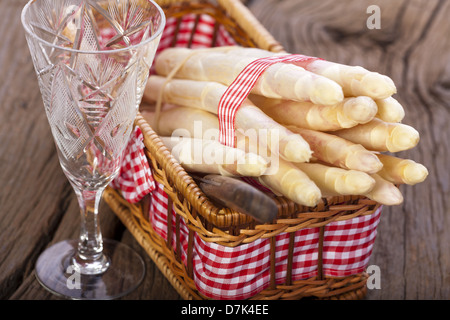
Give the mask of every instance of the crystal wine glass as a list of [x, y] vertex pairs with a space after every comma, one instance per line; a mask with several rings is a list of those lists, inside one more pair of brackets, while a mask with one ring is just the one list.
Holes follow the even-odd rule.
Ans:
[[150, 0], [32, 0], [24, 7], [21, 17], [48, 119], [62, 169], [76, 193], [81, 211], [81, 229], [79, 239], [59, 242], [44, 251], [37, 261], [35, 270], [38, 281], [51, 292], [67, 298], [80, 299], [111, 299], [121, 297], [137, 287], [143, 279], [145, 268], [142, 258], [128, 246], [112, 240], [102, 239], [98, 218], [98, 208], [104, 189], [117, 175], [123, 152], [129, 140], [138, 108], [165, 22], [165, 16], [160, 7]]

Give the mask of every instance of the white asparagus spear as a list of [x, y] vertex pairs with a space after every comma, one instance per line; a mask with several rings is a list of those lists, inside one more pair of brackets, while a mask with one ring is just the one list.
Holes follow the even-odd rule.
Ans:
[[425, 166], [410, 159], [404, 159], [394, 156], [383, 154], [377, 154], [378, 157], [383, 164], [383, 168], [377, 173], [383, 178], [395, 184], [403, 184], [414, 185], [424, 181], [428, 175], [428, 171]]
[[363, 124], [372, 120], [375, 116], [378, 110], [377, 105], [374, 100], [368, 97], [360, 96], [356, 97], [345, 98], [342, 102], [332, 105], [320, 105], [309, 102], [301, 102], [285, 100], [275, 105], [259, 100], [254, 103], [269, 116], [279, 123], [286, 125], [294, 125], [299, 127], [322, 131], [330, 131], [353, 127], [359, 124]]
[[378, 151], [385, 151], [396, 152], [410, 149], [416, 146], [420, 139], [420, 136], [416, 129], [408, 125], [399, 123], [391, 123], [385, 122], [377, 118], [375, 118], [368, 123], [355, 126], [351, 128], [334, 131], [332, 133], [342, 138], [362, 145], [369, 150]]
[[[270, 164], [270, 174], [265, 174], [259, 177], [259, 181], [273, 191], [274, 193], [282, 195], [299, 204], [309, 206], [314, 206], [321, 200], [321, 195], [320, 190], [308, 176], [290, 162], [286, 161], [281, 158], [277, 158], [276, 165]], [[185, 107], [174, 106], [170, 108], [164, 108], [160, 116], [160, 131], [165, 133], [166, 136], [176, 136], [195, 137], [199, 138], [208, 136], [207, 131], [216, 131], [216, 139], [218, 135], [218, 123], [217, 118], [212, 114], [202, 110]], [[244, 148], [247, 153], [246, 149], [255, 150], [268, 147], [258, 144], [256, 147], [254, 139], [249, 139], [240, 132], [237, 132], [238, 143], [237, 144], [238, 148]], [[151, 126], [154, 120], [155, 112], [142, 111], [141, 114]], [[263, 150], [261, 156], [270, 161], [270, 150]], [[193, 121], [201, 122], [195, 126], [189, 123], [187, 123]], [[208, 138], [214, 139], [212, 135]], [[178, 130], [178, 134], [174, 133]]]
[[341, 169], [343, 168], [332, 167], [318, 163], [300, 163], [295, 165], [310, 177], [319, 188], [323, 196], [352, 195], [363, 195], [371, 191], [375, 185], [375, 180], [368, 174], [360, 171]]
[[277, 170], [273, 171], [272, 174], [262, 176], [258, 178], [261, 183], [262, 184], [272, 190], [277, 194], [282, 194], [282, 195], [298, 204], [311, 207], [316, 206], [321, 199], [322, 195], [320, 190], [314, 182], [301, 170], [292, 163], [279, 159]]
[[[308, 162], [311, 156], [311, 151], [307, 142], [299, 135], [291, 132], [268, 116], [253, 104], [249, 99], [245, 99], [236, 114], [235, 124], [237, 129], [246, 131], [251, 130], [258, 136], [268, 140], [267, 145], [274, 148], [271, 150], [278, 153], [287, 160], [297, 162]], [[166, 78], [159, 76], [150, 76], [148, 80], [144, 95], [145, 99], [155, 101], [161, 96], [163, 102], [201, 109], [216, 114], [219, 102], [227, 87], [219, 83], [210, 81], [200, 81], [181, 79], [172, 79], [166, 82]]]
[[378, 111], [376, 117], [384, 121], [389, 122], [401, 122], [405, 116], [405, 112], [403, 107], [396, 99], [392, 97], [388, 97], [388, 98], [375, 101], [378, 107]]
[[[141, 110], [142, 115], [157, 134], [161, 136], [178, 136], [195, 138], [200, 139], [206, 139], [217, 140], [219, 124], [217, 117], [214, 115], [205, 111], [198, 109], [167, 104], [165, 104], [158, 120], [156, 116], [155, 112]], [[156, 124], [157, 120], [160, 124]]]
[[242, 150], [223, 145], [217, 141], [211, 140], [198, 139], [183, 137], [160, 137], [166, 146], [177, 160], [187, 171], [236, 176], [242, 176], [257, 177], [262, 175], [267, 170], [268, 162], [262, 157], [253, 153], [247, 153]]
[[372, 152], [366, 149], [362, 145], [351, 142], [335, 135], [323, 132], [290, 126], [287, 126], [291, 131], [300, 134], [309, 144], [313, 153], [313, 157], [323, 162], [328, 163], [341, 168], [356, 170], [368, 173], [374, 173], [379, 171], [383, 165], [376, 155]]
[[396, 93], [396, 88], [394, 82], [387, 76], [376, 72], [372, 72], [360, 66], [349, 66], [342, 64], [321, 60], [316, 60], [305, 66], [306, 70], [323, 76], [333, 80], [342, 86], [345, 96], [368, 96], [374, 99], [384, 99]]
[[[140, 112], [157, 134], [164, 136], [190, 137], [199, 139], [219, 141], [219, 123], [217, 117], [213, 114], [203, 110], [192, 108], [173, 105], [165, 105], [163, 111], [160, 113], [158, 130], [155, 130], [156, 112], [143, 110]], [[236, 148], [240, 149], [248, 153], [254, 153], [264, 157], [267, 161], [276, 162], [281, 159], [276, 153], [272, 153], [265, 142], [257, 139], [251, 133], [237, 130], [236, 135]]]
[[375, 179], [375, 185], [372, 190], [366, 193], [365, 196], [372, 200], [384, 205], [398, 205], [402, 203], [404, 199], [402, 194], [400, 190], [392, 183], [382, 178], [377, 174], [372, 174], [371, 177]]
[[277, 195], [282, 195], [298, 204], [312, 207], [318, 204], [322, 196], [320, 189], [317, 186], [306, 174], [292, 163], [281, 158], [277, 157], [273, 158], [268, 147], [261, 143], [244, 135], [240, 132], [237, 132], [238, 144], [238, 148], [248, 151], [249, 150], [265, 155], [266, 160], [270, 161], [270, 165], [265, 174], [257, 178], [261, 184], [268, 188]]
[[[162, 51], [155, 60], [154, 66], [157, 73], [166, 76], [181, 64], [184, 65], [176, 72], [175, 77], [187, 79], [218, 82], [228, 86], [232, 83], [244, 68], [256, 58], [244, 57], [205, 49], [169, 48]], [[267, 68], [255, 85], [252, 92], [273, 98], [280, 98], [301, 101], [311, 101], [315, 103], [328, 105], [340, 102], [344, 97], [342, 89], [337, 83], [325, 77], [315, 74], [295, 65], [279, 63]]]
[[[342, 88], [345, 96], [368, 96], [374, 99], [384, 99], [389, 97], [396, 93], [396, 87], [392, 79], [377, 72], [370, 71], [360, 66], [351, 66], [319, 59], [311, 62], [299, 63], [298, 65], [303, 67], [306, 70], [325, 77], [334, 81], [339, 84]], [[223, 49], [226, 53], [237, 55], [244, 57], [249, 57], [260, 58], [269, 56], [287, 54], [285, 53], [276, 53], [257, 48], [247, 48], [236, 46], [230, 46]]]

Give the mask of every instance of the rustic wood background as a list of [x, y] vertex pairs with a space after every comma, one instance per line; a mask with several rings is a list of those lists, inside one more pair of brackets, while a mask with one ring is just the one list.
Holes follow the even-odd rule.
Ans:
[[[401, 187], [405, 197], [404, 205], [384, 209], [370, 264], [380, 267], [381, 289], [368, 290], [367, 299], [450, 299], [450, 217], [449, 213], [450, 85], [450, 1], [440, 0], [250, 0], [245, 2], [260, 21], [289, 52], [310, 55], [350, 65], [360, 65], [389, 76], [397, 83], [398, 93], [396, 97], [404, 106], [407, 114], [404, 122], [413, 126], [422, 134], [419, 147], [399, 154], [425, 164], [431, 173], [425, 183], [415, 186]], [[57, 299], [38, 285], [33, 272], [34, 264], [39, 254], [48, 246], [57, 241], [78, 236], [79, 217], [77, 201], [67, 180], [60, 169], [49, 127], [44, 112], [37, 82], [20, 22], [20, 12], [26, 0], [0, 0], [0, 29], [2, 33], [2, 45], [0, 49], [0, 289], [0, 299], [23, 299], [42, 300]], [[181, 299], [148, 257], [146, 257], [147, 273], [143, 285], [124, 299]], [[130, 234], [106, 205], [102, 203], [101, 212], [102, 231], [105, 237], [118, 239], [145, 254]], [[366, 11], [370, 5], [378, 5], [381, 10], [381, 29], [368, 29], [366, 23], [370, 15]]]

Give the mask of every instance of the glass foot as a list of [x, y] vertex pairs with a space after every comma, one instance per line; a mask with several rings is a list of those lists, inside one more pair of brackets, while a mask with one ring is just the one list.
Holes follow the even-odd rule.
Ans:
[[126, 245], [116, 241], [105, 239], [103, 242], [103, 253], [109, 260], [109, 265], [106, 271], [100, 274], [94, 275], [86, 275], [78, 273], [77, 268], [73, 266], [73, 258], [77, 251], [78, 241], [74, 240], [69, 240], [60, 242], [45, 250], [38, 259], [35, 269], [36, 276], [41, 285], [51, 292], [59, 296], [70, 299], [83, 299], [102, 300], [115, 299], [123, 296], [134, 290], [142, 281], [145, 274], [145, 265], [143, 260], [138, 253]]

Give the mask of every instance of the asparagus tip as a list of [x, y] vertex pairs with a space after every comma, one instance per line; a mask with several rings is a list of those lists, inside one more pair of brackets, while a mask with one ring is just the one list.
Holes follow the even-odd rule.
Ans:
[[349, 194], [363, 194], [369, 192], [375, 187], [376, 181], [371, 176], [366, 173], [359, 171], [353, 170], [349, 170], [342, 178], [347, 182], [345, 183], [346, 187], [346, 191]]
[[314, 83], [314, 89], [312, 93], [310, 98], [313, 103], [321, 105], [334, 105], [344, 100], [344, 94], [341, 86], [332, 80], [324, 77], [318, 77]]
[[264, 174], [267, 169], [268, 165], [268, 162], [258, 155], [249, 153], [244, 156], [244, 160], [242, 163], [238, 162], [237, 165], [237, 172], [244, 176], [258, 177]]
[[404, 179], [406, 184], [413, 185], [424, 181], [428, 175], [428, 171], [426, 167], [421, 164], [413, 162], [412, 162], [407, 164], [404, 168]]
[[295, 188], [294, 197], [294, 201], [302, 205], [308, 206], [309, 207], [313, 207], [317, 205], [321, 199], [322, 195], [319, 189], [313, 184], [314, 185], [308, 186], [300, 185]]
[[376, 102], [372, 98], [365, 96], [359, 96], [352, 98], [348, 99], [344, 104], [344, 111], [345, 115], [358, 123], [366, 123], [372, 120], [378, 112], [378, 108]]
[[346, 166], [351, 169], [360, 171], [368, 173], [375, 173], [381, 170], [383, 166], [382, 162], [379, 159], [375, 154], [367, 152], [357, 152], [359, 153], [350, 154], [346, 159]]
[[397, 92], [396, 87], [392, 79], [385, 75], [380, 74], [376, 72], [369, 72], [361, 79], [360, 84], [361, 88], [365, 91], [366, 95], [367, 95], [375, 99], [383, 99], [393, 95]]
[[287, 142], [286, 143], [282, 149], [282, 153], [285, 158], [290, 161], [295, 162], [307, 162], [310, 160], [312, 153], [309, 144], [303, 141], [293, 140], [291, 140]]
[[407, 150], [412, 148], [416, 146], [420, 140], [420, 136], [418, 131], [412, 127], [404, 124], [400, 124], [394, 128], [391, 134], [391, 136], [389, 148], [391, 152], [395, 152]]

